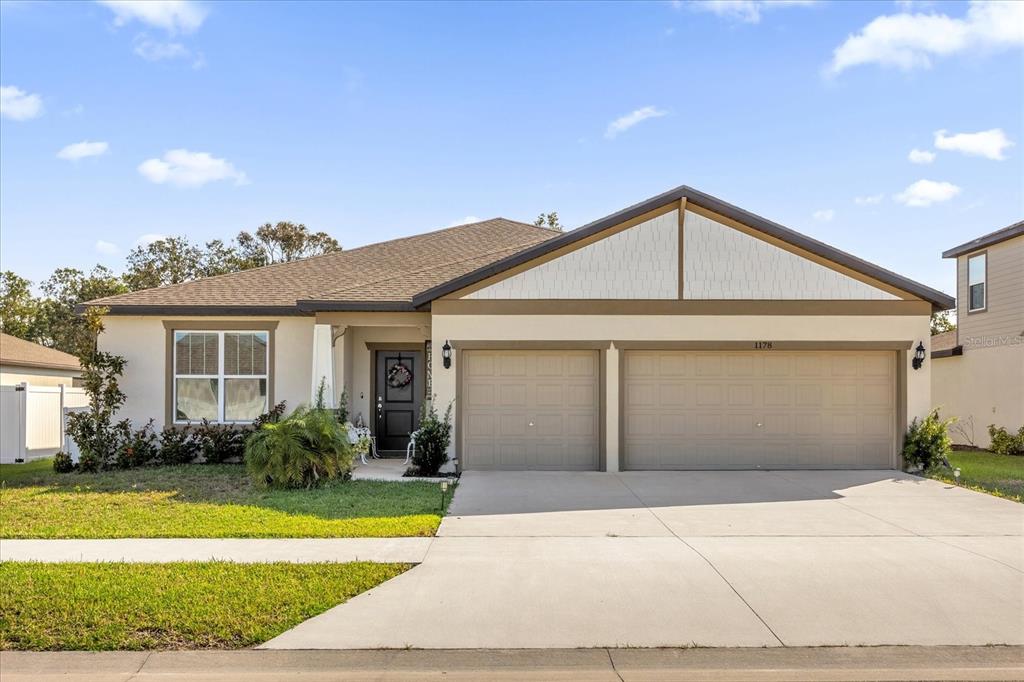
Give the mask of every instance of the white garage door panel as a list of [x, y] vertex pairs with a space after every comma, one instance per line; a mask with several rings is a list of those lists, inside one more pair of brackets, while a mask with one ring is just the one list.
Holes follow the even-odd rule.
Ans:
[[595, 351], [501, 351], [467, 350], [462, 355], [463, 371], [462, 442], [462, 465], [464, 469], [526, 470], [533, 469], [564, 470], [596, 470], [599, 464], [599, 354]]
[[891, 468], [895, 439], [895, 352], [811, 351], [714, 352], [710, 351], [626, 351], [624, 358], [624, 466], [631, 469], [772, 468]]

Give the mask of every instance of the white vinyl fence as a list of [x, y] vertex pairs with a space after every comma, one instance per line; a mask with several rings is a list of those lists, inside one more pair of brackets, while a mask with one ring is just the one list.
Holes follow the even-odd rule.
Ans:
[[31, 460], [51, 456], [63, 448], [64, 441], [64, 420], [65, 408], [80, 408], [88, 405], [88, 398], [83, 389], [63, 386], [35, 386], [23, 383], [11, 386], [0, 386], [0, 462], [7, 463]]

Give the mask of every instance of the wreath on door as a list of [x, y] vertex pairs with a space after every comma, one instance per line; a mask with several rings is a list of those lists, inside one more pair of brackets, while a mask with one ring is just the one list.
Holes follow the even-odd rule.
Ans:
[[397, 389], [407, 386], [412, 380], [412, 373], [408, 367], [400, 361], [390, 367], [386, 376], [386, 381], [389, 387]]

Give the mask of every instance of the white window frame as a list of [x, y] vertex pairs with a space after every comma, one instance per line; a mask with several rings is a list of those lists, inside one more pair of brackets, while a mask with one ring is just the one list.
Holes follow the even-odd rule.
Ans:
[[[984, 312], [987, 308], [988, 289], [987, 284], [987, 276], [988, 272], [987, 263], [987, 251], [973, 254], [967, 257], [966, 279], [967, 281], [967, 295], [968, 313]], [[981, 276], [981, 281], [972, 283], [971, 274], [971, 261], [979, 258], [983, 259], [983, 264]], [[981, 307], [972, 307], [973, 299], [971, 292], [972, 285], [982, 284], [983, 288], [983, 298]]]
[[[212, 330], [208, 329], [174, 329], [172, 333], [172, 402], [171, 409], [175, 424], [185, 425], [197, 422], [190, 420], [177, 420], [177, 382], [178, 378], [193, 379], [218, 379], [218, 418], [209, 422], [220, 424], [250, 424], [254, 420], [224, 420], [226, 395], [225, 386], [227, 379], [262, 379], [266, 381], [267, 393], [266, 398], [267, 402], [266, 409], [269, 409], [270, 393], [270, 331], [265, 329]], [[224, 338], [225, 334], [264, 334], [266, 343], [266, 373], [259, 375], [242, 375], [226, 374], [224, 361], [225, 347]], [[179, 375], [177, 371], [177, 343], [179, 334], [217, 334], [218, 352], [218, 374]]]

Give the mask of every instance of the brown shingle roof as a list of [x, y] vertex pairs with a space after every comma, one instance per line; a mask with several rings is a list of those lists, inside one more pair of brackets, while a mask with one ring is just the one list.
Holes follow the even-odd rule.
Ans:
[[0, 333], [0, 364], [53, 369], [64, 369], [77, 371], [81, 369], [78, 358], [70, 354], [34, 343], [6, 334]]
[[947, 350], [954, 348], [957, 344], [957, 330], [948, 331], [936, 334], [931, 337], [931, 352]]
[[556, 231], [501, 218], [497, 218], [301, 260], [94, 300], [87, 303], [109, 307], [111, 313], [129, 314], [146, 310], [182, 307], [184, 313], [200, 308], [231, 308], [227, 312], [243, 313], [254, 310], [294, 312], [299, 301], [313, 301], [341, 305], [348, 301], [367, 306], [410, 306], [413, 295], [492, 262], [556, 236]]

